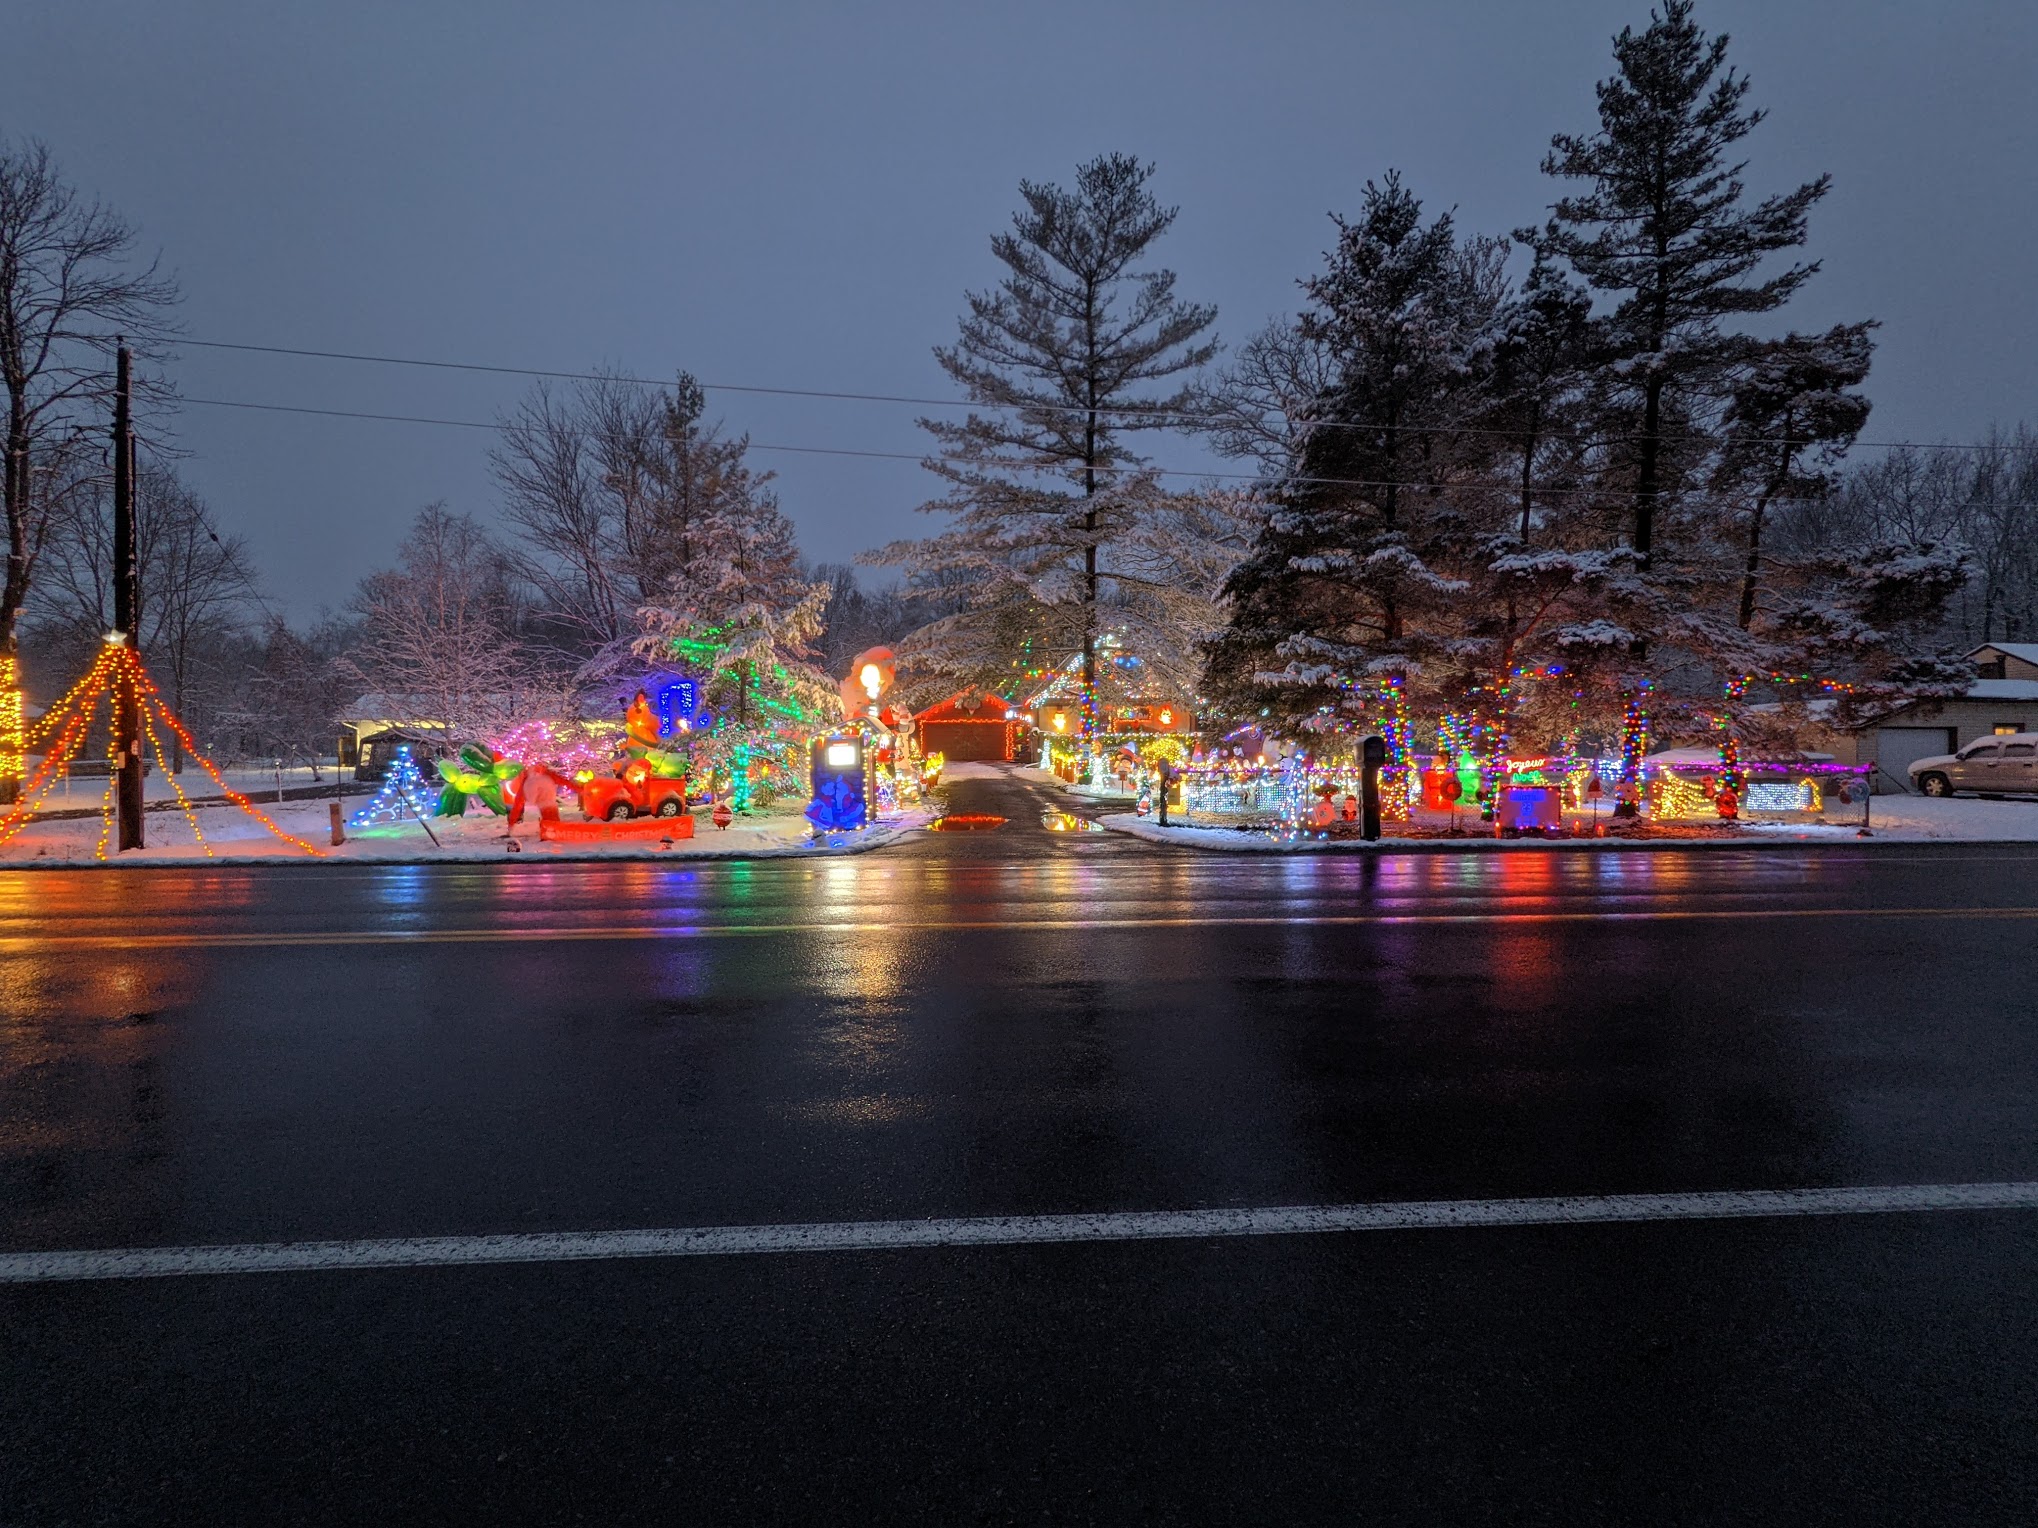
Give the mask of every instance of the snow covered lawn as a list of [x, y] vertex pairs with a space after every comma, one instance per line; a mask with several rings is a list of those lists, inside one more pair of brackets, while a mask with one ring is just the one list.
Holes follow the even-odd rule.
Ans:
[[[1870, 821], [1875, 838], [1899, 842], [1952, 840], [1982, 842], [2038, 842], [2038, 800], [1947, 798], [1881, 794], [1872, 799]], [[1786, 824], [1752, 826], [1761, 836], [1820, 838], [1836, 834], [1852, 837], [1854, 828], [1799, 828]]]
[[[437, 846], [416, 821], [347, 831], [347, 843], [336, 848], [329, 844], [329, 802], [316, 800], [256, 804], [285, 830], [313, 844], [329, 862], [541, 861], [545, 862], [650, 859], [754, 858], [861, 852], [882, 846], [926, 824], [931, 814], [919, 812], [890, 819], [860, 834], [836, 835], [816, 845], [805, 817], [790, 813], [740, 819], [727, 830], [714, 829], [705, 811], [696, 814], [695, 836], [664, 847], [656, 840], [602, 845], [541, 843], [535, 818], [519, 824], [516, 853], [510, 850], [504, 819], [487, 814], [429, 821]], [[0, 851], [0, 867], [54, 867], [94, 863], [101, 822], [95, 817], [31, 823]], [[305, 862], [305, 852], [280, 841], [236, 807], [207, 806], [196, 813], [213, 862]], [[150, 812], [145, 823], [150, 848], [110, 857], [120, 866], [204, 861], [182, 812]], [[344, 802], [345, 813], [359, 809], [363, 797]]]
[[1394, 851], [1445, 852], [1537, 851], [1554, 849], [1657, 850], [1807, 843], [1911, 843], [1925, 841], [2038, 842], [2038, 801], [1951, 799], [1880, 795], [1873, 800], [1873, 838], [1859, 839], [1856, 823], [1744, 823], [1740, 834], [1713, 839], [1498, 839], [1483, 837], [1456, 839], [1400, 839], [1384, 836], [1376, 845], [1316, 839], [1285, 841], [1263, 834], [1223, 828], [1171, 825], [1165, 828], [1132, 812], [1102, 816], [1102, 826], [1152, 842], [1224, 851], [1288, 853]]

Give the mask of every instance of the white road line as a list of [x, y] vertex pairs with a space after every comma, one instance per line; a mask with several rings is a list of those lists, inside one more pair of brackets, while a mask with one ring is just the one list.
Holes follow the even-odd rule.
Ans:
[[1440, 913], [1383, 911], [1369, 914], [1161, 915], [919, 921], [890, 919], [784, 923], [644, 925], [581, 927], [483, 927], [459, 929], [394, 929], [283, 933], [218, 933], [199, 930], [170, 934], [0, 934], [0, 955], [41, 954], [64, 950], [223, 949], [569, 942], [618, 942], [814, 934], [868, 935], [919, 932], [1005, 933], [1179, 929], [1477, 925], [1481, 927], [1586, 923], [1652, 923], [1835, 919], [1892, 920], [2038, 920], [2038, 907], [1957, 907], [1593, 908], [1518, 911], [1485, 909]]
[[1216, 1238], [1368, 1231], [1571, 1225], [1725, 1219], [2038, 1209], [2038, 1182], [1675, 1193], [1050, 1215], [436, 1237], [209, 1246], [0, 1253], [0, 1285], [228, 1274], [436, 1267], [601, 1260]]

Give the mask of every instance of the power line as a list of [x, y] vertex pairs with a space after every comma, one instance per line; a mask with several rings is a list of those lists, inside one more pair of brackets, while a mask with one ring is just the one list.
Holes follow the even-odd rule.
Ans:
[[[316, 417], [454, 428], [503, 434], [517, 427], [508, 423], [336, 409], [181, 396], [180, 404]], [[1433, 484], [1285, 474], [1278, 480], [1283, 483], [1362, 488], [1397, 488], [1410, 494], [1484, 491], [1512, 501], [1519, 491], [1511, 484]], [[751, 442], [747, 449], [763, 452], [977, 466], [983, 465], [936, 453], [921, 453]], [[1103, 468], [1096, 470], [1134, 477], [1148, 471], [1157, 476], [1247, 482], [1267, 481], [1261, 474], [1170, 468]], [[1552, 486], [1532, 491], [1537, 500], [1574, 495], [1625, 499], [1625, 494], [1610, 495], [1598, 488]], [[1678, 503], [1741, 506], [1744, 500], [1716, 495], [1665, 493], [1658, 497]], [[1817, 499], [1774, 497], [1768, 501], [1773, 504], [1825, 502]]]
[[[836, 390], [699, 382], [704, 391], [836, 401], [853, 401], [949, 409], [987, 408], [1038, 414], [1114, 414], [1178, 425], [1240, 425], [1241, 417], [1223, 412], [1161, 409], [1136, 405], [1097, 405], [1037, 403], [986, 403], [960, 399]], [[179, 338], [176, 344], [217, 350], [553, 380], [603, 382], [659, 388], [673, 386], [670, 380], [614, 373], [568, 371]], [[1523, 432], [1486, 426], [1397, 426], [1403, 434], [1488, 436], [1519, 440]], [[1849, 445], [1860, 449], [1973, 450], [1985, 448], [1982, 443], [1856, 440]], [[1640, 440], [1636, 434], [1576, 435], [1553, 432], [1547, 438], [1585, 444]], [[1381, 428], [1351, 421], [1305, 421], [1304, 428], [1365, 430]], [[1666, 442], [1709, 441], [1711, 436], [1664, 434], [1655, 438]], [[1785, 443], [1782, 437], [1742, 437], [1742, 444]], [[1280, 417], [1270, 410], [1261, 419]]]

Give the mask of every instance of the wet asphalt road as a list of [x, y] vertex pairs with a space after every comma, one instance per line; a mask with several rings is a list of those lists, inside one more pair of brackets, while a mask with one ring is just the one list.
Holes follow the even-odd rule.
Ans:
[[[2038, 918], [2038, 851], [2005, 847], [1289, 859], [1208, 856], [1035, 826], [1056, 800], [1015, 782], [958, 782], [952, 805], [1014, 820], [858, 858], [737, 864], [21, 873], [0, 877], [0, 1251], [1588, 1193], [2038, 1179]], [[0, 1524], [555, 1522], [2033, 1523], [2038, 1499], [2038, 1213], [1956, 1213], [278, 1274], [0, 1288]]]

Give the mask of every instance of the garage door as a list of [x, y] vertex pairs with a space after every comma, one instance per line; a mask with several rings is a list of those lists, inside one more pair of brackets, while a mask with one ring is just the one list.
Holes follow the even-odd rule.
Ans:
[[949, 762], [1010, 760], [1012, 756], [1011, 741], [1015, 729], [1003, 722], [967, 720], [943, 722], [927, 722], [920, 725], [921, 747], [926, 753], [941, 752]]
[[1878, 772], [1875, 779], [1875, 789], [1884, 792], [1909, 791], [1911, 787], [1908, 772], [1909, 763], [1921, 758], [1953, 752], [1955, 732], [1950, 728], [1884, 727], [1876, 733]]

